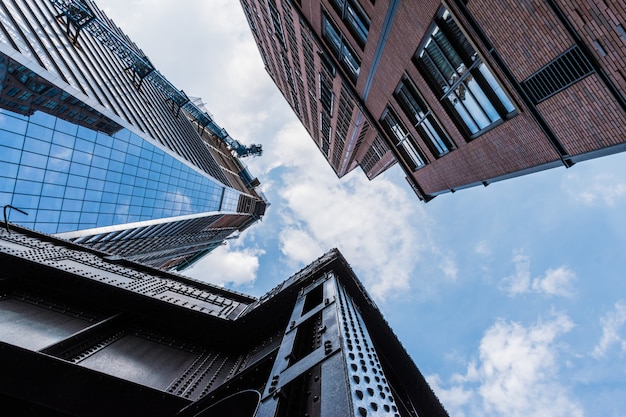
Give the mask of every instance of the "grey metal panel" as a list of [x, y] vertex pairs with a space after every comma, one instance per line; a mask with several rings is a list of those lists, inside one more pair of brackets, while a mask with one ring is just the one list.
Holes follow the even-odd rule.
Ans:
[[191, 365], [198, 355], [194, 353], [153, 341], [137, 336], [128, 334], [77, 363], [81, 366], [154, 388], [164, 390], [182, 373]]
[[33, 350], [39, 350], [49, 345], [57, 342], [89, 326], [90, 321], [40, 306], [35, 305], [25, 301], [11, 298], [0, 299], [0, 341]]

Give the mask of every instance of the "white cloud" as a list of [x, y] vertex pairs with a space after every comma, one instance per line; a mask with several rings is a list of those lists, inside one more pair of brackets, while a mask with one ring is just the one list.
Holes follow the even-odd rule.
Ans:
[[602, 335], [600, 340], [593, 350], [592, 355], [597, 358], [605, 357], [609, 350], [616, 344], [621, 352], [626, 352], [626, 331], [621, 330], [626, 322], [626, 303], [620, 301], [615, 304], [614, 311], [609, 312], [599, 320], [602, 326]]
[[566, 267], [562, 266], [556, 269], [548, 269], [543, 277], [535, 278], [532, 283], [531, 289], [536, 292], [551, 295], [555, 295], [567, 297], [574, 295], [574, 292], [571, 286], [572, 281], [576, 279], [575, 273]]
[[[626, 183], [612, 173], [601, 173], [588, 178], [582, 178], [577, 175], [571, 174], [567, 176], [568, 184], [567, 182], [568, 191], [574, 200], [590, 206], [595, 205], [605, 205], [611, 207], [624, 198], [626, 191]], [[575, 182], [574, 188], [570, 185]]]
[[492, 251], [490, 247], [487, 242], [487, 241], [482, 240], [484, 241], [479, 241], [474, 248], [474, 252], [479, 255], [486, 256], [487, 256], [491, 255]]
[[500, 289], [506, 292], [509, 296], [513, 296], [528, 292], [531, 284], [530, 261], [529, 257], [522, 253], [518, 253], [512, 258], [515, 266], [515, 273], [503, 279], [500, 284]]
[[189, 270], [186, 274], [196, 279], [206, 282], [221, 286], [232, 284], [236, 286], [251, 285], [256, 279], [259, 266], [259, 256], [264, 254], [264, 250], [250, 248], [240, 249], [235, 249], [225, 245], [217, 248], [210, 254], [201, 259], [193, 268]]
[[[153, 64], [171, 81], [190, 95], [201, 97], [218, 122], [236, 139], [245, 144], [262, 143], [264, 151], [263, 157], [243, 160], [257, 177], [275, 209], [270, 213], [280, 219], [263, 222], [273, 224], [272, 236], [279, 238], [278, 246], [287, 264], [303, 266], [332, 247], [339, 248], [375, 297], [382, 298], [405, 292], [411, 285], [411, 281], [419, 279], [423, 294], [438, 283], [421, 276], [412, 277], [418, 261], [426, 259], [450, 282], [456, 279], [458, 269], [453, 254], [439, 252], [431, 241], [428, 223], [424, 208], [402, 179], [386, 179], [398, 173], [387, 173], [370, 183], [359, 168], [339, 181], [264, 69], [240, 6], [229, 0], [214, 0], [210, 2], [191, 0], [185, 5], [198, 13], [180, 15], [178, 3], [167, 1], [157, 7], [147, 7], [145, 0], [106, 0], [101, 3], [110, 10], [112, 16], [150, 57], [154, 54]], [[184, 19], [186, 30], [169, 32], [167, 36], [155, 36], [172, 22]], [[256, 225], [250, 229], [253, 236], [261, 227]], [[221, 251], [207, 257], [217, 257]], [[416, 218], [424, 220], [417, 225]]]
[[318, 258], [322, 253], [331, 248], [321, 248], [318, 242], [313, 238], [304, 230], [289, 227], [282, 230], [279, 239], [281, 243], [281, 251], [290, 260], [298, 264], [307, 264]]
[[500, 289], [505, 292], [511, 297], [518, 295], [532, 292], [545, 295], [569, 297], [575, 295], [572, 284], [576, 279], [576, 274], [566, 266], [561, 266], [555, 269], [548, 269], [542, 276], [531, 279], [530, 262], [530, 258], [521, 251], [512, 258], [515, 265], [515, 273], [502, 279], [500, 283]]
[[559, 381], [561, 368], [559, 356], [562, 345], [558, 339], [570, 331], [575, 324], [564, 314], [557, 314], [546, 321], [539, 321], [527, 327], [518, 323], [499, 320], [486, 331], [480, 343], [478, 357], [468, 363], [466, 373], [462, 375], [453, 375], [447, 384], [437, 375], [428, 378], [435, 392], [446, 406], [451, 415], [460, 416], [496, 416], [519, 417], [531, 415], [545, 417], [580, 417], [584, 415], [582, 408], [578, 402]]
[[[358, 168], [339, 181], [311, 139], [297, 121], [280, 131], [269, 146], [263, 161], [253, 161], [261, 171], [275, 178], [281, 185], [278, 195], [282, 219], [281, 231], [279, 235], [281, 250], [290, 262], [308, 263], [332, 247], [338, 247], [349, 261], [358, 267], [358, 275], [367, 285], [370, 292], [380, 299], [410, 288], [411, 274], [416, 263], [428, 248], [426, 233], [414, 226], [413, 216], [424, 215], [422, 206], [403, 189], [386, 179], [384, 175], [370, 183]], [[433, 253], [433, 258], [447, 277], [454, 278], [458, 272], [453, 260], [441, 254]]]

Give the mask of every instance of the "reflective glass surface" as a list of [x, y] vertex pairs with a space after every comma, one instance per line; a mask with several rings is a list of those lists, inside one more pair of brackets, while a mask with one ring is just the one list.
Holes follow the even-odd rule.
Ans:
[[47, 233], [56, 233], [212, 211], [236, 211], [239, 195], [238, 191], [226, 187], [210, 177], [199, 173], [139, 136], [125, 129], [110, 136], [38, 111], [29, 117], [0, 108], [0, 207], [9, 204], [27, 212], [28, 216], [12, 210], [8, 213], [11, 222]]

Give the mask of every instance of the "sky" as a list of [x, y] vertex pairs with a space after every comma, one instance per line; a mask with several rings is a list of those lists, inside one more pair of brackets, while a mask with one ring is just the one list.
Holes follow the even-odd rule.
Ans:
[[602, 416], [613, 417], [626, 416], [626, 179], [626, 153], [474, 188], [443, 195], [426, 204], [419, 201], [409, 188], [400, 169], [396, 167], [370, 182], [359, 168], [338, 180], [265, 71], [238, 0], [101, 0], [97, 3], [142, 49], [159, 71], [190, 96], [201, 97], [218, 123], [243, 144], [262, 143], [264, 156], [244, 160], [271, 204], [263, 220], [198, 263], [188, 275], [258, 297], [333, 247], [340, 249], [451, 416]]

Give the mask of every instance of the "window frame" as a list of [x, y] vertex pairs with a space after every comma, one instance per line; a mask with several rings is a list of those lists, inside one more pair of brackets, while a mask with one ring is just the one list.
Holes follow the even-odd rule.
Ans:
[[[468, 140], [472, 140], [513, 117], [519, 112], [510, 96], [505, 90], [502, 83], [493, 73], [472, 41], [467, 35], [449, 10], [442, 5], [413, 56], [413, 62], [428, 84], [435, 96], [450, 116], [452, 120]], [[451, 78], [445, 76], [427, 49], [432, 43], [439, 52], [439, 62], [448, 65]], [[458, 28], [455, 34], [447, 23], [448, 19]], [[460, 62], [455, 68], [452, 61], [453, 57]], [[429, 66], [423, 57], [424, 53], [431, 62]], [[448, 48], [442, 48], [442, 41], [448, 42]], [[469, 94], [472, 100], [464, 99]], [[439, 41], [435, 36], [440, 33]]]
[[[424, 153], [415, 139], [406, 127], [394, 109], [388, 105], [383, 112], [380, 118], [380, 122], [384, 131], [391, 140], [395, 147], [402, 156], [404, 161], [412, 164], [408, 167], [414, 172], [426, 166], [429, 162]], [[395, 126], [389, 121], [387, 121], [391, 118], [395, 119]]]
[[[404, 75], [394, 91], [394, 97], [407, 118], [435, 157], [439, 158], [449, 153], [456, 148], [456, 146], [448, 133], [441, 124], [426, 101], [413, 82], [407, 75]], [[400, 92], [404, 87], [405, 93], [415, 103], [409, 103]]]
[[[361, 59], [356, 53], [348, 41], [346, 37], [331, 18], [326, 10], [322, 8], [322, 17], [321, 21], [322, 29], [321, 34], [323, 39], [335, 57], [346, 72], [350, 80], [355, 84], [360, 74], [361, 66]], [[332, 29], [335, 36], [329, 34], [328, 27]]]
[[371, 23], [371, 20], [357, 0], [330, 0], [331, 5], [337, 14], [344, 23], [361, 49], [363, 49], [366, 43]]

